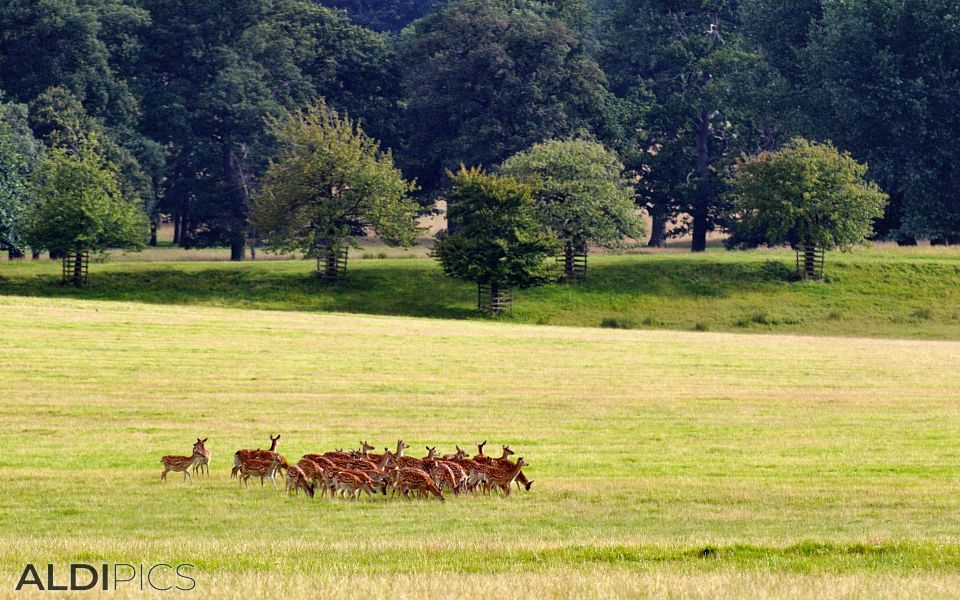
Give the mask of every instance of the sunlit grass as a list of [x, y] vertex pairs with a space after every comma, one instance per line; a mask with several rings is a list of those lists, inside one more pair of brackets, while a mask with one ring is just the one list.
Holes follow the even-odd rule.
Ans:
[[[494, 323], [13, 297], [0, 298], [0, 483], [0, 571], [9, 579], [28, 561], [188, 562], [199, 566], [201, 589], [211, 596], [265, 595], [271, 589], [329, 594], [348, 589], [378, 597], [406, 581], [398, 597], [473, 595], [537, 588], [546, 596], [697, 596], [876, 597], [892, 586], [905, 597], [948, 596], [960, 567], [960, 445], [960, 343], [539, 327]], [[281, 449], [288, 457], [370, 441], [383, 448], [402, 436], [419, 454], [427, 444], [449, 449], [488, 438], [491, 450], [506, 442], [529, 461], [534, 490], [504, 498], [465, 497], [439, 502], [366, 499], [354, 503], [292, 497], [256, 485], [243, 490], [228, 475], [233, 449], [266, 447], [268, 433], [282, 433]], [[210, 437], [212, 478], [159, 483], [160, 455], [187, 452], [196, 436]]]

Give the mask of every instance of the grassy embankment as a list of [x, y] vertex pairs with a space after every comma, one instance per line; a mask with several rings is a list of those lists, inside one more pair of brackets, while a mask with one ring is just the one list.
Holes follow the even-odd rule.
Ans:
[[[594, 257], [591, 261], [589, 280], [581, 285], [555, 285], [517, 292], [515, 311], [502, 319], [507, 322], [640, 329], [698, 330], [941, 339], [960, 339], [960, 249], [926, 249], [870, 250], [828, 256], [828, 285], [793, 281], [791, 252], [711, 253], [703, 255], [666, 254]], [[238, 264], [226, 262], [130, 262], [119, 256], [104, 264], [93, 264], [90, 287], [81, 291], [59, 286], [59, 265], [45, 261], [0, 264], [0, 294], [305, 311], [326, 311], [443, 318], [475, 318], [475, 287], [445, 278], [435, 263], [428, 259], [361, 260], [359, 251], [351, 262], [348, 282], [333, 288], [314, 279], [309, 261], [277, 260]], [[149, 252], [150, 258], [184, 257], [183, 252], [171, 249]]]
[[[960, 448], [960, 344], [951, 342], [532, 327], [492, 323], [296, 313], [9, 296], [0, 298], [0, 479], [0, 587], [6, 595], [24, 562], [189, 562], [197, 565], [198, 592], [214, 597], [295, 596], [488, 597], [526, 591], [546, 596], [865, 597], [946, 597], [960, 589]], [[356, 503], [292, 497], [256, 486], [243, 490], [227, 477], [234, 448], [262, 446], [277, 431], [288, 456], [371, 441], [384, 447], [402, 436], [418, 451], [428, 444], [509, 443], [529, 460], [534, 490], [508, 499], [469, 497], [437, 502], [364, 499]], [[206, 273], [168, 264], [139, 271], [106, 264], [86, 296], [101, 294], [106, 282], [120, 299], [133, 278], [206, 287], [168, 292], [152, 301], [295, 306], [315, 294], [280, 298], [249, 289], [249, 282], [310, 282], [300, 264], [220, 266]], [[818, 287], [775, 282], [759, 286], [777, 296], [811, 298], [848, 287], [854, 273], [872, 273], [885, 286], [903, 270], [925, 278], [952, 266], [934, 260], [909, 267], [864, 259], [838, 269], [839, 284]], [[160, 455], [187, 452], [196, 436], [210, 436], [213, 477], [193, 483], [158, 483]], [[357, 281], [407, 281], [399, 274], [441, 282], [421, 263], [381, 264], [357, 264]], [[626, 272], [662, 290], [666, 263], [647, 258], [630, 260]], [[5, 276], [21, 291], [56, 292], [30, 267]], [[736, 273], [765, 268], [762, 261], [739, 263], [699, 259], [682, 264]], [[521, 304], [542, 302], [549, 295], [591, 294], [560, 288], [523, 295]], [[612, 259], [597, 272], [599, 282], [613, 280], [621, 259]], [[321, 296], [333, 304], [339, 297], [362, 297], [351, 289]], [[711, 301], [733, 303], [721, 293]]]

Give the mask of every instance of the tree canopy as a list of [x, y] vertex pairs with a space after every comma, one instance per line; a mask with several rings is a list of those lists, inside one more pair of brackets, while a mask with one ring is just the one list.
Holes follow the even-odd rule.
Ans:
[[419, 206], [408, 196], [412, 187], [394, 165], [392, 155], [381, 150], [377, 141], [365, 134], [356, 122], [334, 110], [321, 100], [307, 108], [295, 111], [289, 117], [269, 119], [269, 128], [279, 145], [277, 156], [270, 162], [254, 200], [253, 223], [272, 248], [282, 251], [298, 251], [313, 257], [347, 247], [354, 235], [363, 235], [367, 229], [374, 231], [389, 245], [411, 245], [416, 241], [418, 230], [414, 219]]
[[643, 234], [644, 226], [638, 215], [631, 184], [623, 177], [623, 167], [616, 155], [599, 143], [585, 140], [549, 140], [515, 155], [503, 163], [500, 170], [506, 175], [530, 182], [533, 186], [537, 214], [543, 222], [561, 237], [579, 247], [589, 243], [610, 248], [622, 247], [624, 238], [637, 238]]
[[32, 197], [30, 181], [41, 151], [40, 144], [33, 136], [28, 124], [26, 106], [0, 102], [0, 249], [6, 249], [11, 257], [21, 256], [25, 245], [23, 237], [24, 216]]
[[873, 235], [873, 222], [882, 216], [888, 198], [877, 185], [866, 180], [867, 167], [855, 161], [850, 154], [839, 152], [832, 144], [818, 144], [796, 137], [779, 150], [741, 159], [735, 166], [731, 194], [735, 234], [730, 244], [748, 247], [763, 243], [771, 246], [789, 244], [796, 248], [810, 247], [845, 250], [863, 243]]
[[559, 250], [557, 238], [537, 219], [531, 185], [514, 179], [486, 173], [478, 168], [462, 168], [452, 179], [450, 216], [461, 225], [456, 231], [440, 239], [434, 251], [447, 275], [462, 280], [508, 287], [530, 287], [546, 283], [554, 275], [545, 261]]
[[74, 151], [58, 148], [50, 149], [42, 159], [33, 181], [33, 201], [26, 212], [24, 237], [31, 248], [48, 250], [63, 255], [102, 251], [109, 248], [140, 249], [147, 243], [147, 220], [140, 206], [123, 198], [116, 166], [108, 162], [96, 150], [94, 139]]

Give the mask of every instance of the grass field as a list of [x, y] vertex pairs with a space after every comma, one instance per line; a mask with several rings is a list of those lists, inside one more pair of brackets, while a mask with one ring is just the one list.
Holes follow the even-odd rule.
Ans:
[[[507, 322], [592, 327], [718, 331], [960, 340], [960, 248], [925, 248], [907, 249], [869, 249], [850, 254], [832, 253], [828, 256], [828, 285], [793, 280], [793, 255], [788, 252], [713, 252], [701, 255], [667, 254], [592, 257], [588, 282], [578, 285], [553, 285], [517, 292], [514, 312], [500, 319]], [[183, 251], [169, 248], [148, 251], [148, 256], [119, 256], [104, 264], [93, 264], [89, 288], [77, 290], [59, 285], [59, 264], [47, 261], [0, 263], [0, 295], [39, 296], [300, 311], [326, 311], [475, 320], [476, 287], [444, 277], [434, 261], [422, 258], [362, 259], [376, 255], [372, 249], [355, 252], [347, 282], [337, 286], [324, 285], [313, 276], [310, 261], [276, 260], [243, 263], [183, 261]]]
[[[123, 299], [127, 278], [148, 282], [168, 274], [199, 285], [200, 277], [183, 265], [157, 265], [142, 270], [106, 265], [82, 298], [26, 298], [15, 293], [68, 295], [49, 283], [53, 267], [8, 265], [0, 306], [0, 482], [0, 595], [8, 595], [24, 562], [187, 562], [197, 565], [198, 591], [212, 597], [284, 596], [503, 597], [524, 592], [549, 597], [956, 597], [960, 581], [960, 342], [541, 327], [496, 322], [441, 320], [175, 305], [220, 303], [293, 309], [299, 292], [277, 300], [264, 288], [235, 299], [216, 287], [230, 280], [308, 281], [303, 263], [282, 263], [215, 266], [215, 289], [144, 293], [154, 304], [95, 301], [85, 297]], [[418, 451], [428, 444], [508, 443], [528, 460], [534, 490], [504, 498], [459, 497], [446, 503], [365, 499], [355, 503], [288, 497], [268, 489], [241, 489], [227, 477], [234, 448], [264, 446], [269, 433], [279, 433], [287, 457], [370, 441], [382, 447], [403, 436]], [[855, 334], [847, 319], [881, 323], [879, 335], [956, 336], [947, 301], [956, 302], [957, 286], [936, 276], [956, 268], [955, 256], [932, 255], [906, 265], [923, 284], [913, 302], [904, 291], [866, 315], [853, 314], [879, 300], [865, 300], [835, 323], [838, 333]], [[858, 296], [850, 277], [902, 276], [890, 258], [854, 255], [829, 287], [776, 282], [774, 298], [796, 298], [794, 304], [764, 305], [769, 312], [792, 310], [839, 286], [849, 298]], [[212, 478], [159, 484], [161, 454], [187, 453], [196, 436], [210, 436]], [[897, 329], [887, 312], [931, 303], [932, 318]], [[691, 260], [690, 265], [737, 270], [763, 269], [765, 258], [735, 264], [722, 256]], [[707, 299], [747, 307], [764, 295], [730, 290]], [[383, 262], [404, 276], [436, 278], [419, 261]], [[335, 308], [349, 289], [325, 294], [311, 309]], [[356, 279], [375, 277], [381, 261], [357, 261]], [[543, 301], [543, 294], [575, 294], [560, 288], [523, 295], [521, 303]], [[679, 297], [677, 315], [707, 300]], [[642, 257], [640, 276], [668, 259]], [[574, 309], [559, 308], [550, 319], [576, 321]], [[467, 312], [466, 289], [450, 310]]]

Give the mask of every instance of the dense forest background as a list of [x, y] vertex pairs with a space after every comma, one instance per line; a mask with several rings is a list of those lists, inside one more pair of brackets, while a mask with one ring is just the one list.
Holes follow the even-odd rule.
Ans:
[[[92, 131], [105, 154], [121, 166], [124, 194], [142, 203], [156, 225], [162, 215], [173, 217], [176, 244], [186, 247], [229, 245], [236, 260], [256, 235], [248, 223], [249, 196], [273, 151], [264, 120], [321, 97], [356, 119], [391, 151], [407, 177], [416, 178], [424, 206], [443, 193], [447, 171], [462, 164], [494, 167], [519, 150], [546, 139], [580, 137], [596, 140], [616, 151], [633, 176], [637, 204], [653, 217], [650, 245], [662, 245], [669, 236], [691, 235], [693, 250], [703, 250], [708, 232], [724, 226], [726, 177], [737, 156], [778, 148], [795, 136], [831, 141], [871, 167], [868, 175], [892, 196], [886, 215], [877, 227], [879, 237], [909, 244], [921, 239], [960, 244], [960, 10], [952, 0], [256, 0], [8, 0], [0, 6], [0, 149], [22, 158], [36, 155], [38, 147], [67, 146]], [[0, 222], [15, 211], [15, 193], [0, 194]]]

